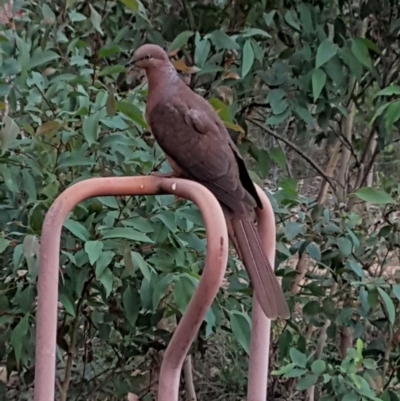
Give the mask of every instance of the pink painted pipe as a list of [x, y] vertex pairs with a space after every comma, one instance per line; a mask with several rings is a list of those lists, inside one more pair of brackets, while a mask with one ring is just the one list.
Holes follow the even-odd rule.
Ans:
[[[250, 348], [248, 380], [247, 401], [267, 401], [267, 387], [269, 360], [270, 340], [270, 321], [263, 312], [255, 296], [253, 299], [252, 324]], [[256, 185], [258, 194], [262, 202], [263, 206], [262, 210], [257, 209], [258, 228], [266, 255], [270, 262], [271, 266], [275, 265], [276, 238], [275, 216], [270, 201], [262, 189]]]
[[199, 208], [205, 224], [207, 237], [207, 248], [205, 268], [197, 289], [168, 346], [161, 368], [158, 401], [178, 401], [179, 379], [183, 362], [191, 343], [195, 337], [208, 309], [211, 305], [222, 282], [226, 267], [228, 252], [228, 238], [224, 215], [218, 202], [208, 189], [197, 183], [188, 180], [148, 176], [146, 177], [129, 177], [95, 178], [82, 181], [71, 186], [58, 196], [46, 215], [42, 230], [39, 260], [37, 321], [36, 334], [36, 355], [34, 401], [54, 401], [55, 385], [57, 313], [59, 268], [60, 238], [63, 223], [69, 212], [80, 202], [88, 198], [98, 196], [151, 195], [169, 193], [193, 201]]

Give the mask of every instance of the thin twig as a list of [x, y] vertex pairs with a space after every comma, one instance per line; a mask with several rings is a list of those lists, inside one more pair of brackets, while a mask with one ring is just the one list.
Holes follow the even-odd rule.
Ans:
[[331, 177], [328, 177], [317, 163], [315, 162], [308, 156], [299, 148], [294, 144], [274, 131], [267, 127], [262, 124], [256, 120], [248, 118], [247, 120], [254, 125], [261, 129], [275, 138], [283, 142], [297, 153], [311, 165], [329, 184], [335, 193], [336, 186], [333, 182]]
[[56, 115], [55, 110], [53, 105], [49, 102], [44, 93], [40, 88], [39, 86], [35, 84], [36, 89], [37, 89], [45, 102], [49, 108], [55, 118], [56, 118]]

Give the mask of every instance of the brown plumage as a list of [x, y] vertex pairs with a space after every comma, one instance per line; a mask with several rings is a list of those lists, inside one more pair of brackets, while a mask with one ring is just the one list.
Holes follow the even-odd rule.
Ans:
[[254, 223], [254, 208], [262, 205], [242, 158], [221, 120], [207, 101], [195, 93], [181, 80], [163, 49], [155, 45], [143, 45], [135, 52], [131, 63], [146, 70], [148, 82], [148, 93], [146, 109], [146, 118], [153, 134], [159, 145], [163, 150], [175, 176], [190, 179], [200, 183], [209, 189], [222, 205], [227, 221], [229, 235], [247, 271], [259, 302], [266, 316], [272, 319], [289, 317], [289, 310], [279, 283], [262, 248], [261, 241]]

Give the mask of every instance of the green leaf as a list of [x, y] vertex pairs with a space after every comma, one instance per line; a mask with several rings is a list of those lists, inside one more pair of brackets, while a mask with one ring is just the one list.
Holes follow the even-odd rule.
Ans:
[[383, 104], [379, 107], [378, 108], [375, 112], [370, 122], [371, 127], [373, 123], [377, 118], [377, 117], [381, 116], [387, 109], [390, 105], [391, 103], [389, 102], [384, 104]]
[[121, 48], [117, 46], [103, 46], [98, 52], [98, 58], [101, 59], [113, 56], [117, 54], [121, 53]]
[[27, 169], [23, 169], [25, 170], [22, 170], [22, 186], [24, 190], [28, 196], [28, 203], [34, 203], [37, 199], [36, 184], [34, 179], [31, 173]]
[[133, 251], [131, 252], [132, 262], [134, 266], [134, 267], [138, 267], [142, 274], [143, 274], [144, 278], [150, 281], [151, 277], [151, 272], [148, 264], [145, 260], [142, 255], [137, 252]]
[[315, 68], [318, 69], [332, 58], [337, 54], [338, 48], [336, 44], [332, 43], [329, 39], [325, 39], [319, 46], [317, 50]]
[[72, 154], [64, 153], [60, 158], [57, 168], [58, 169], [64, 167], [88, 166], [92, 166], [96, 164], [94, 160], [93, 160], [88, 157], [74, 155]]
[[23, 244], [23, 253], [26, 259], [31, 258], [39, 254], [39, 242], [36, 236], [34, 235], [27, 235], [24, 237]]
[[297, 391], [303, 391], [310, 388], [311, 387], [316, 384], [318, 380], [318, 376], [313, 374], [309, 374], [299, 380], [295, 387]]
[[50, 24], [54, 24], [56, 21], [56, 17], [54, 13], [48, 4], [44, 3], [42, 6], [42, 12], [44, 20], [45, 23]]
[[73, 317], [77, 316], [76, 315], [74, 304], [72, 300], [64, 293], [60, 293], [59, 296], [59, 301], [63, 306], [67, 314], [68, 314]]
[[374, 360], [370, 358], [367, 358], [363, 359], [363, 366], [367, 369], [377, 369], [377, 362]]
[[245, 38], [247, 38], [255, 36], [261, 36], [267, 38], [271, 38], [272, 36], [267, 32], [261, 29], [257, 28], [247, 28], [249, 29], [244, 29], [241, 36]]
[[131, 10], [132, 12], [137, 13], [139, 12], [139, 5], [137, 0], [118, 0], [123, 4], [127, 7], [127, 8]]
[[280, 89], [272, 89], [268, 94], [266, 101], [270, 103], [272, 111], [273, 114], [278, 115], [284, 112], [290, 106], [285, 98], [286, 97], [286, 93], [284, 90]]
[[297, 378], [304, 375], [304, 374], [308, 372], [308, 370], [307, 369], [299, 368], [295, 368], [291, 370], [282, 376], [286, 377], [284, 378]]
[[102, 17], [100, 15], [90, 3], [89, 2], [90, 14], [90, 20], [95, 30], [101, 34], [102, 35], [104, 34], [103, 30], [101, 28]]
[[0, 131], [1, 149], [2, 147], [3, 152], [7, 150], [12, 144], [17, 137], [20, 131], [20, 129], [16, 122], [10, 117], [6, 116], [3, 118], [4, 126]]
[[262, 187], [264, 185], [263, 181], [253, 170], [249, 170], [249, 175], [252, 181], [258, 185]]
[[313, 71], [312, 78], [312, 83], [313, 95], [314, 103], [317, 101], [326, 83], [326, 78], [327, 80], [326, 73], [321, 69], [316, 69]]
[[246, 41], [243, 47], [242, 57], [241, 70], [241, 77], [243, 78], [248, 74], [252, 67], [254, 62], [254, 53], [252, 45], [250, 40], [246, 40]]
[[20, 363], [21, 359], [23, 345], [25, 336], [29, 333], [29, 314], [25, 314], [25, 315], [18, 323], [13, 330], [11, 334], [11, 345], [13, 346], [15, 357], [17, 362]]
[[304, 226], [302, 223], [294, 222], [291, 222], [287, 223], [284, 229], [284, 232], [287, 239], [289, 241], [293, 240], [296, 236], [304, 232]]
[[181, 313], [184, 313], [190, 300], [192, 297], [197, 285], [197, 283], [194, 278], [186, 274], [182, 274], [175, 279], [174, 293], [174, 301], [177, 307]]
[[211, 49], [211, 45], [209, 39], [205, 38], [202, 39], [199, 33], [197, 31], [195, 38], [195, 52], [194, 57], [195, 65], [199, 67], [203, 67], [205, 63], [206, 62]]
[[100, 112], [94, 112], [96, 113], [92, 114], [84, 119], [82, 127], [82, 133], [85, 139], [89, 146], [90, 146], [95, 143], [96, 143], [98, 135], [99, 128]]
[[360, 199], [367, 202], [375, 204], [395, 204], [395, 202], [389, 194], [382, 190], [377, 189], [369, 187], [363, 187], [359, 189], [354, 193], [359, 199]]
[[352, 390], [343, 395], [341, 401], [358, 401], [360, 400], [360, 396], [354, 391]]
[[347, 267], [351, 270], [358, 276], [362, 279], [365, 279], [365, 274], [362, 267], [359, 263], [349, 259], [346, 262], [346, 267]]
[[113, 286], [113, 275], [110, 269], [106, 268], [103, 272], [103, 273], [98, 279], [106, 290], [106, 297], [108, 297], [111, 293]]
[[[393, 293], [400, 302], [400, 285], [396, 284], [394, 285], [393, 285], [392, 289]], [[0, 253], [2, 252], [1, 249], [1, 245], [0, 246]], [[0, 243], [1, 244], [1, 242]]]
[[176, 221], [176, 215], [174, 212], [170, 211], [162, 211], [162, 212], [155, 215], [153, 219], [157, 219], [163, 222], [168, 229], [172, 232], [176, 232], [177, 228]]
[[109, 266], [115, 255], [116, 254], [112, 251], [103, 251], [96, 262], [95, 273], [97, 278], [99, 279], [100, 277], [108, 266]]
[[147, 127], [147, 123], [145, 121], [143, 117], [143, 113], [134, 105], [130, 103], [121, 101], [116, 103], [116, 110], [122, 113], [134, 122], [138, 124], [140, 127], [145, 128]]
[[36, 50], [32, 56], [30, 63], [30, 69], [33, 69], [49, 62], [57, 59], [61, 57], [56, 53], [54, 51], [48, 50], [43, 51], [43, 52], [39, 49], [40, 50]]
[[126, 68], [124, 66], [120, 65], [110, 65], [112, 66], [107, 66], [100, 71], [98, 75], [99, 76], [105, 76], [109, 75], [118, 74], [126, 72]]
[[4, 238], [0, 238], [0, 254], [2, 254], [7, 248], [11, 242], [11, 241], [8, 240]]
[[271, 375], [275, 376], [282, 375], [286, 374], [292, 370], [296, 367], [296, 364], [294, 363], [290, 363], [286, 365], [285, 365], [281, 368], [278, 370], [273, 370], [271, 373]]
[[94, 264], [99, 258], [103, 249], [104, 245], [101, 241], [87, 241], [84, 246], [84, 249], [87, 254], [88, 255], [90, 264], [93, 266]]
[[71, 10], [68, 14], [68, 16], [70, 20], [72, 23], [85, 21], [87, 18], [86, 16], [80, 13], [75, 11], [76, 10]]
[[295, 348], [291, 348], [289, 352], [290, 357], [292, 362], [296, 364], [297, 366], [306, 368], [307, 359], [306, 355], [302, 353]]
[[125, 290], [122, 295], [122, 301], [124, 313], [128, 320], [131, 325], [135, 326], [139, 313], [140, 307], [140, 298], [138, 292], [132, 285], [128, 285], [128, 286]]
[[394, 123], [398, 121], [400, 118], [400, 101], [395, 101], [390, 103], [386, 110], [386, 112], [384, 116], [385, 122], [385, 127], [387, 131], [391, 131], [392, 128]]
[[239, 46], [237, 42], [232, 38], [227, 35], [226, 33], [221, 30], [216, 30], [206, 35], [205, 38], [209, 38], [214, 45], [217, 49], [221, 49], [230, 50], [230, 49], [239, 50]]
[[352, 243], [349, 239], [344, 237], [341, 237], [337, 239], [337, 244], [339, 249], [343, 255], [343, 256], [347, 257], [347, 256], [351, 255], [352, 249]]
[[369, 53], [368, 47], [365, 42], [366, 41], [362, 38], [358, 38], [354, 40], [353, 41], [351, 45], [351, 49], [354, 55], [358, 60], [361, 63], [366, 67], [368, 68], [372, 68], [372, 64], [371, 59]]
[[105, 232], [102, 236], [103, 239], [116, 238], [122, 238], [127, 239], [138, 242], [152, 243], [155, 241], [153, 241], [146, 235], [138, 231], [131, 228], [123, 227], [115, 227]]
[[400, 95], [400, 86], [398, 85], [391, 85], [377, 92], [374, 96], [374, 98], [375, 98], [379, 96], [387, 96]]
[[326, 368], [326, 364], [324, 360], [316, 360], [312, 363], [311, 368], [312, 372], [316, 375], [320, 375], [325, 372]]
[[285, 169], [286, 165], [286, 157], [285, 152], [281, 149], [277, 147], [272, 147], [271, 149], [270, 147], [268, 154], [272, 160], [273, 161], [282, 169]]
[[316, 243], [312, 242], [308, 244], [306, 248], [306, 251], [313, 260], [320, 261], [321, 259], [321, 252], [319, 247]]
[[312, 116], [308, 109], [306, 107], [298, 106], [300, 105], [295, 105], [293, 109], [293, 113], [298, 116], [298, 117], [309, 125], [312, 126], [314, 125], [314, 121]]
[[[303, 314], [309, 316], [316, 316], [319, 312], [320, 314], [321, 308], [319, 302], [314, 300], [312, 300], [308, 302], [303, 306]], [[318, 293], [313, 295], [321, 295], [324, 294], [324, 290], [319, 287], [315, 282], [311, 282], [307, 287], [312, 291], [310, 292], [314, 292]], [[322, 294], [319, 294], [319, 292], [322, 292]]]
[[395, 321], [395, 308], [392, 300], [388, 294], [380, 287], [376, 287], [380, 295], [385, 307], [388, 316], [389, 322], [393, 325]]
[[64, 222], [63, 226], [71, 232], [75, 236], [83, 241], [88, 241], [89, 237], [89, 233], [87, 229], [87, 228], [77, 221], [69, 219], [68, 219]]
[[363, 351], [364, 345], [363, 341], [361, 340], [363, 339], [358, 338], [356, 341], [356, 351], [359, 358], [362, 358]]
[[190, 38], [194, 35], [194, 32], [190, 31], [183, 31], [177, 35], [169, 47], [169, 52], [174, 52], [172, 51], [178, 50], [185, 46], [189, 39]]
[[161, 277], [157, 282], [154, 287], [152, 298], [152, 303], [155, 310], [157, 309], [162, 298], [164, 298], [168, 293], [167, 288], [172, 281], [173, 281], [174, 277], [171, 273], [166, 275], [162, 276]]
[[248, 314], [233, 310], [231, 310], [229, 314], [230, 314], [230, 323], [232, 331], [236, 339], [243, 349], [249, 354], [251, 325], [250, 320]]
[[296, 31], [301, 32], [301, 28], [297, 18], [296, 14], [294, 10], [289, 10], [285, 13], [284, 18], [285, 22], [291, 27], [296, 30]]

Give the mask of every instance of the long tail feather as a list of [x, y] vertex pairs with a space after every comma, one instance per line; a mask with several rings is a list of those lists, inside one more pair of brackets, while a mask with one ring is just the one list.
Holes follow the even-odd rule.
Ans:
[[[249, 276], [256, 295], [261, 307], [268, 318], [274, 320], [278, 317], [286, 319], [289, 318], [290, 314], [283, 292], [276, 276], [263, 250], [261, 240], [255, 225], [251, 220], [244, 218], [230, 218], [228, 224], [228, 229], [232, 241], [240, 257], [244, 264]], [[233, 234], [230, 230], [233, 229]]]

